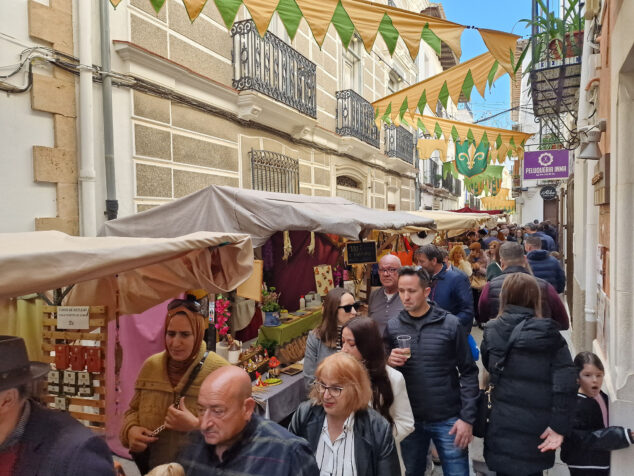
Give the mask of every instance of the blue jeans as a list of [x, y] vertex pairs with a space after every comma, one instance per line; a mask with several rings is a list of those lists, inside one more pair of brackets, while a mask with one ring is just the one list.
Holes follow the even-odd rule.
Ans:
[[423, 476], [426, 466], [430, 440], [432, 440], [438, 451], [442, 466], [444, 476], [469, 476], [468, 449], [462, 449], [454, 445], [455, 435], [449, 435], [449, 432], [458, 418], [454, 417], [443, 421], [435, 422], [426, 422], [419, 420], [415, 420], [415, 430], [401, 442], [401, 449], [407, 476]]

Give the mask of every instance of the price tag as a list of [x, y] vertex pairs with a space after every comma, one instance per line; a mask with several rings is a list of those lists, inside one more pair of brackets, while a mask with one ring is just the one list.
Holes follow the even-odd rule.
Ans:
[[57, 309], [57, 329], [89, 329], [89, 306], [59, 306]]

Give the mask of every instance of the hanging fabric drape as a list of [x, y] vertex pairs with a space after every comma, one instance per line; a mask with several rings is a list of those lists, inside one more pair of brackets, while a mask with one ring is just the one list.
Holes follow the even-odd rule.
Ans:
[[[421, 39], [431, 46], [437, 53], [441, 54], [441, 42], [447, 44], [457, 57], [461, 56], [460, 38], [466, 26], [443, 19], [425, 15], [394, 7], [361, 0], [213, 0], [227, 28], [231, 28], [241, 7], [245, 5], [260, 35], [265, 35], [272, 17], [276, 11], [291, 39], [295, 36], [303, 17], [320, 47], [331, 24], [334, 26], [345, 48], [347, 48], [355, 31], [360, 35], [367, 51], [371, 50], [378, 35], [382, 37], [391, 54], [394, 53], [398, 39], [402, 38], [413, 60], [418, 54]], [[510, 72], [517, 36], [502, 32], [476, 28], [480, 33], [491, 54], [496, 58], [503, 69]], [[192, 22], [200, 15], [208, 0], [181, 0]], [[164, 5], [166, 0], [148, 0], [158, 13]], [[109, 0], [115, 8], [120, 4], [122, 0]]]
[[498, 194], [494, 196], [484, 197], [480, 199], [483, 207], [490, 210], [497, 209], [503, 210], [508, 213], [514, 213], [515, 211], [516, 203], [515, 199], [508, 199], [510, 189], [506, 188], [501, 188]]

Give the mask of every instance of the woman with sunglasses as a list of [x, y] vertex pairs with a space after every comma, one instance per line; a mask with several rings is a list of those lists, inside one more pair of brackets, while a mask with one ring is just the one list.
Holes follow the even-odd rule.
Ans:
[[310, 394], [311, 400], [300, 404], [292, 419], [289, 430], [308, 441], [315, 455], [321, 474], [334, 474], [364, 476], [392, 476], [400, 473], [398, 458], [390, 425], [385, 418], [369, 406], [372, 395], [370, 380], [366, 370], [360, 362], [345, 353], [338, 353], [325, 358], [318, 367], [315, 374], [316, 379]]
[[334, 288], [328, 292], [324, 301], [322, 313], [322, 322], [318, 327], [309, 333], [307, 340], [303, 368], [304, 378], [307, 388], [310, 389], [314, 379], [315, 368], [325, 358], [341, 349], [341, 330], [343, 325], [351, 319], [356, 316], [359, 305], [351, 294], [343, 288]]
[[[213, 352], [207, 352], [206, 344], [203, 339], [206, 321], [200, 313], [200, 306], [197, 301], [176, 299], [169, 303], [166, 317], [164, 338], [165, 350], [148, 358], [143, 364], [135, 385], [135, 393], [125, 414], [120, 436], [122, 444], [129, 449], [142, 474], [161, 464], [174, 461], [179, 450], [186, 441], [186, 433], [199, 427], [195, 409], [200, 386], [205, 377], [218, 368], [229, 363]], [[154, 434], [156, 430], [164, 425], [164, 430], [159, 434]]]
[[342, 352], [349, 354], [364, 365], [368, 372], [371, 381], [372, 393], [371, 407], [380, 413], [392, 426], [392, 432], [396, 443], [401, 465], [401, 474], [405, 474], [405, 469], [400, 456], [400, 441], [414, 431], [414, 419], [403, 374], [387, 365], [382, 339], [375, 321], [367, 317], [356, 317], [348, 322], [342, 329]]

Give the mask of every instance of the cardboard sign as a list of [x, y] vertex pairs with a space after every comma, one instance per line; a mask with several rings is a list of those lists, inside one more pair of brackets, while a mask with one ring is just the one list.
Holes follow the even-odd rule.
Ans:
[[366, 241], [362, 242], [350, 242], [346, 243], [345, 258], [347, 264], [358, 264], [373, 263], [377, 262], [377, 254], [376, 241]]
[[57, 329], [89, 329], [89, 306], [59, 306], [57, 309]]

